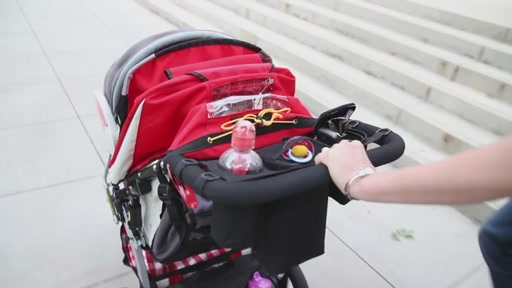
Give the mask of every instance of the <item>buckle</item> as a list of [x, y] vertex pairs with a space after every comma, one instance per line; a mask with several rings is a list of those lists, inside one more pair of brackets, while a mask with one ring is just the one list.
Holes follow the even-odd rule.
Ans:
[[145, 240], [143, 236], [142, 227], [142, 208], [138, 200], [134, 200], [123, 205], [123, 213], [128, 227], [127, 231], [129, 236], [141, 246], [145, 246]]
[[200, 177], [204, 178], [207, 181], [211, 181], [216, 180], [221, 178], [217, 175], [211, 172], [205, 172], [200, 175]]
[[375, 133], [377, 133], [385, 131], [383, 135], [385, 136], [389, 135], [392, 131], [388, 128], [382, 128], [378, 129]]
[[158, 185], [157, 192], [159, 199], [166, 204], [172, 205], [175, 197], [172, 197], [178, 193], [178, 192], [175, 187], [169, 184], [162, 183]]

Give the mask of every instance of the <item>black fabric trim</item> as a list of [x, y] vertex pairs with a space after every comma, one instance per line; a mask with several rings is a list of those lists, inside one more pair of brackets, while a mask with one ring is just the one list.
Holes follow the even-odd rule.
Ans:
[[165, 68], [164, 73], [167, 79], [168, 78], [170, 81], [173, 77], [173, 76], [170, 70], [171, 69], [166, 69]]
[[157, 57], [173, 52], [185, 49], [199, 46], [214, 45], [231, 45], [244, 47], [254, 51], [254, 52], [261, 53], [262, 49], [257, 46], [247, 42], [239, 40], [226, 38], [217, 38], [213, 39], [202, 39], [192, 40], [168, 47], [162, 50], [156, 52], [155, 55]]
[[[155, 165], [160, 165], [159, 162], [155, 163], [151, 166], [150, 164], [158, 160], [159, 160], [165, 155], [162, 155], [162, 157], [155, 157], [151, 159], [144, 164], [143, 168], [135, 172], [130, 173], [132, 174], [127, 175], [126, 179], [130, 182], [138, 180], [142, 180], [150, 178], [155, 177], [157, 176], [155, 170]], [[156, 167], [157, 170], [160, 167]]]
[[[208, 137], [215, 137], [219, 135], [226, 133], [224, 132], [218, 133], [201, 137], [186, 144], [175, 150], [169, 151], [169, 153], [173, 153], [183, 154], [207, 148], [213, 146], [208, 141]], [[289, 128], [291, 124], [283, 123], [276, 123], [270, 126], [262, 126], [256, 128], [256, 135], [262, 135], [278, 131], [284, 129]], [[313, 127], [317, 124], [317, 119], [313, 118], [308, 118], [296, 117], [297, 123], [293, 125], [293, 128], [302, 128]], [[216, 145], [228, 143], [231, 141], [231, 137], [223, 137], [215, 141]]]
[[273, 63], [269, 71], [269, 73], [270, 73], [274, 72], [275, 68], [275, 66]]
[[[183, 181], [182, 177], [181, 176], [181, 171], [186, 167], [190, 165], [199, 165], [201, 164], [197, 161], [193, 159], [183, 159], [183, 160], [179, 162], [176, 168], [176, 171], [174, 171], [174, 175], [181, 181]], [[176, 173], [177, 172], [179, 173]]]
[[116, 123], [121, 127], [123, 127], [127, 117], [128, 111], [127, 112], [128, 106], [128, 97], [125, 95], [121, 95], [120, 99], [119, 100], [114, 114]]
[[263, 51], [258, 52], [259, 56], [260, 56], [263, 63], [272, 63], [272, 59], [267, 53], [262, 50]]
[[189, 73], [185, 73], [189, 75], [195, 76], [201, 80], [203, 82], [207, 82], [208, 80], [208, 78], [207, 78], [203, 75], [197, 72], [187, 72]]

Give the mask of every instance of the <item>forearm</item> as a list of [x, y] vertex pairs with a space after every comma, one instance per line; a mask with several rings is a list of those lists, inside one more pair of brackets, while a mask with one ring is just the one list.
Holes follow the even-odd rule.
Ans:
[[508, 137], [493, 145], [459, 154], [443, 161], [419, 166], [405, 168], [393, 171], [380, 172], [361, 179], [355, 182], [351, 190], [352, 196], [358, 199], [369, 201], [384, 202], [429, 204], [457, 204], [474, 203], [512, 196], [512, 137]]

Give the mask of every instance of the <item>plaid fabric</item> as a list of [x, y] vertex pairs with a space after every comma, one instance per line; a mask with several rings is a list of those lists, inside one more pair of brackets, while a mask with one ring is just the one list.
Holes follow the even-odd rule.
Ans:
[[[150, 278], [159, 276], [189, 267], [199, 263], [204, 262], [231, 251], [231, 249], [226, 248], [222, 248], [191, 256], [182, 260], [171, 263], [161, 263], [153, 259], [148, 249], [142, 249], [142, 253], [145, 261], [146, 269], [150, 276]], [[158, 287], [165, 287], [177, 283], [195, 273], [193, 272], [185, 274], [177, 274], [158, 282]], [[136, 268], [136, 256], [132, 246], [123, 242], [122, 240], [122, 248], [127, 258], [129, 267]], [[241, 251], [237, 251], [231, 254], [230, 258], [235, 259], [243, 255], [247, 255], [252, 253], [252, 249], [246, 249]], [[121, 229], [121, 237], [127, 236], [124, 224]], [[214, 266], [222, 265], [222, 263]]]

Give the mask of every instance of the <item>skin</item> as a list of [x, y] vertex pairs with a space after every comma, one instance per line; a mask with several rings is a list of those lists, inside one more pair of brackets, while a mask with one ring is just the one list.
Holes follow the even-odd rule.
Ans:
[[[351, 196], [356, 199], [373, 202], [409, 203], [422, 204], [441, 204], [452, 205], [477, 203], [512, 196], [512, 136], [502, 138], [499, 142], [452, 156], [442, 161], [390, 171], [379, 172], [357, 179], [351, 186]], [[326, 165], [334, 182], [340, 189], [344, 188], [346, 182], [358, 171], [364, 167], [373, 167], [369, 160], [362, 144], [357, 141], [348, 142], [344, 140], [329, 149], [325, 149], [315, 157], [315, 163]]]

